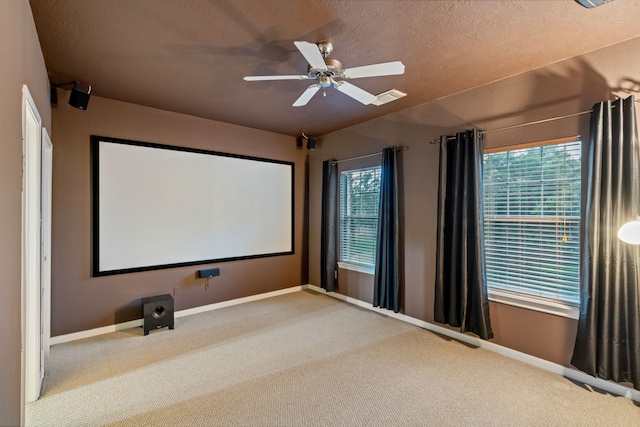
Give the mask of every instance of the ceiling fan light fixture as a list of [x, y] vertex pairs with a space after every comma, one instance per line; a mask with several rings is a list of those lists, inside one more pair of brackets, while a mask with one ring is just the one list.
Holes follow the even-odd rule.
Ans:
[[408, 94], [402, 92], [395, 89], [392, 89], [376, 95], [376, 100], [372, 102], [372, 104], [378, 106], [394, 101], [403, 97]]

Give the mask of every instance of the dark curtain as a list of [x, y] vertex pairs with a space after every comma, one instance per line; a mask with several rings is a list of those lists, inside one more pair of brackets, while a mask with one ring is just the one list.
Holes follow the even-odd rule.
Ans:
[[379, 208], [374, 285], [373, 306], [393, 310], [398, 313], [400, 309], [400, 227], [399, 214], [397, 159], [397, 150], [393, 147], [383, 149], [382, 156]]
[[484, 339], [492, 338], [493, 334], [490, 323], [484, 256], [484, 239], [483, 226], [484, 218], [482, 196], [483, 139], [476, 130], [456, 134], [455, 140], [445, 136], [441, 137], [440, 152], [439, 198], [438, 203], [435, 299], [435, 321], [460, 328], [461, 332], [471, 331]]
[[337, 164], [332, 160], [323, 161], [322, 209], [321, 226], [321, 287], [328, 292], [336, 291], [337, 244], [338, 226], [337, 198], [338, 186], [338, 179]]
[[585, 157], [588, 174], [584, 220], [584, 230], [581, 243], [581, 305], [577, 336], [571, 363], [577, 368], [597, 377], [618, 382], [631, 382], [636, 389], [640, 389], [640, 271], [640, 250], [638, 246], [625, 243], [617, 238], [618, 229], [626, 222], [638, 216], [638, 197], [640, 174], [639, 165], [640, 161], [634, 100], [632, 96], [624, 100], [610, 101], [599, 103], [594, 106], [591, 118], [588, 153]]

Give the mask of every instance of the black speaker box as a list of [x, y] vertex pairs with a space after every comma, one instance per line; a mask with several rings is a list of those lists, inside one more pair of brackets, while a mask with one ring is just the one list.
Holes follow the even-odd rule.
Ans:
[[144, 335], [148, 335], [149, 331], [165, 327], [170, 329], [174, 329], [174, 301], [172, 296], [168, 294], [142, 298], [142, 302], [144, 325]]
[[220, 269], [218, 268], [210, 268], [212, 269], [208, 269], [198, 270], [197, 274], [199, 279], [200, 278], [208, 278], [218, 276], [220, 276]]
[[81, 91], [76, 88], [72, 88], [70, 93], [69, 100], [69, 105], [82, 110], [86, 110], [90, 98], [90, 94]]
[[51, 105], [56, 106], [57, 106], [58, 102], [57, 91], [56, 87], [52, 86], [50, 86], [50, 101]]
[[316, 140], [311, 138], [309, 138], [307, 144], [307, 149], [311, 151], [314, 151], [316, 146]]

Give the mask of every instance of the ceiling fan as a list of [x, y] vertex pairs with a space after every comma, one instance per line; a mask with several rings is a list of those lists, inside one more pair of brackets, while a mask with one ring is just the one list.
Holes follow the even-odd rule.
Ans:
[[292, 105], [296, 107], [303, 106], [307, 104], [319, 89], [324, 89], [332, 86], [339, 91], [366, 105], [370, 104], [377, 100], [377, 96], [370, 93], [346, 81], [337, 79], [349, 79], [403, 74], [405, 66], [399, 61], [388, 62], [344, 69], [339, 61], [328, 57], [334, 49], [331, 42], [326, 41], [315, 44], [303, 41], [294, 41], [295, 45], [308, 62], [308, 74], [300, 75], [250, 76], [243, 77], [245, 81], [292, 80], [314, 79], [318, 81], [308, 87]]

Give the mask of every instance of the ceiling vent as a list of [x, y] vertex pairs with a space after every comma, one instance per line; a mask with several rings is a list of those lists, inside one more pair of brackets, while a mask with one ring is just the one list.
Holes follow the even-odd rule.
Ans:
[[407, 94], [399, 91], [395, 89], [392, 89], [385, 92], [376, 95], [376, 100], [373, 101], [372, 104], [378, 106], [385, 104], [403, 97], [407, 95]]
[[587, 8], [592, 8], [603, 5], [612, 1], [614, 0], [576, 0], [578, 3]]

